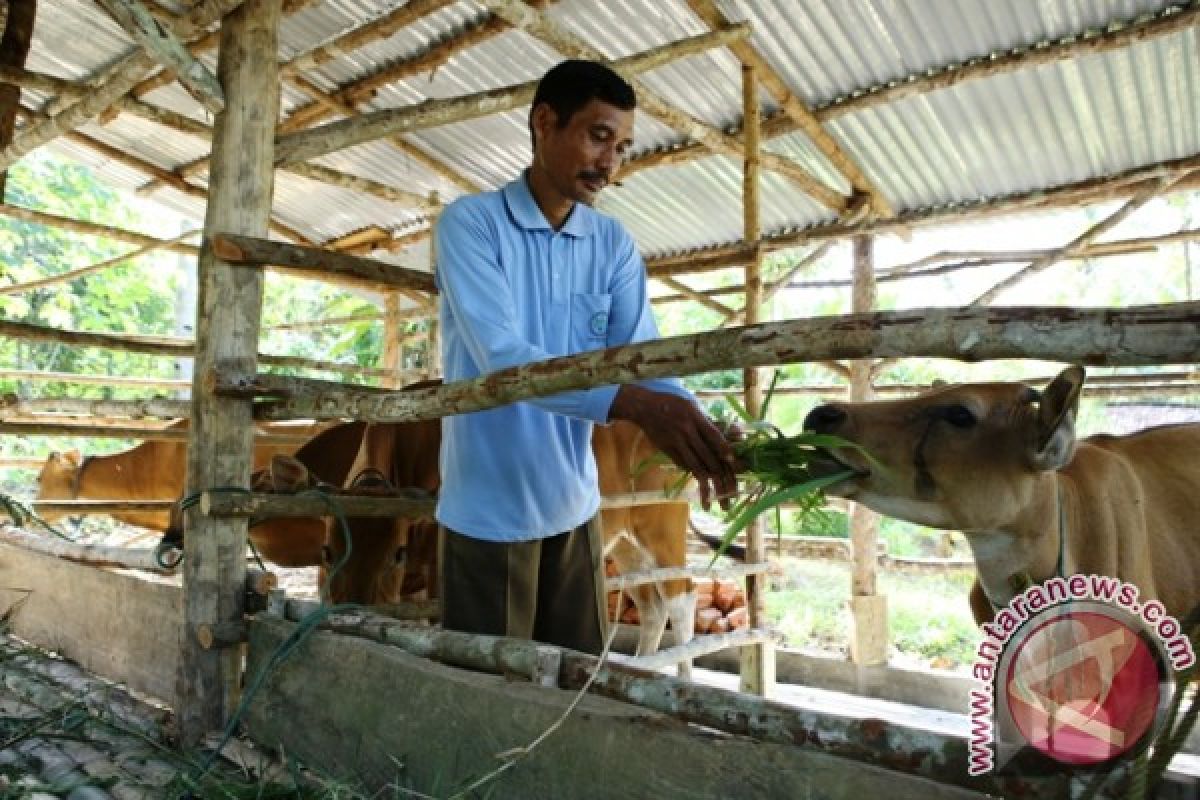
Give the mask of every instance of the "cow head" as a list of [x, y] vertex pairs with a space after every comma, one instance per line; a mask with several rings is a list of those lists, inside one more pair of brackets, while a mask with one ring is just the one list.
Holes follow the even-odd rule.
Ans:
[[[84, 459], [78, 449], [63, 452], [51, 452], [37, 477], [38, 485], [37, 500], [74, 500], [77, 495], [79, 472]], [[57, 521], [65, 516], [64, 512], [47, 511], [38, 513], [49, 522]]]
[[1075, 447], [1074, 420], [1084, 376], [1082, 367], [1065, 368], [1042, 392], [1022, 383], [989, 383], [952, 385], [935, 388], [909, 399], [858, 403], [835, 403], [817, 407], [806, 416], [805, 429], [838, 436], [863, 449], [837, 448], [813, 465], [823, 475], [849, 468], [854, 475], [829, 489], [829, 493], [853, 500], [883, 514], [926, 526], [967, 531], [989, 531], [1007, 528], [1029, 506], [1040, 476], [1069, 464]]
[[[406, 573], [410, 568], [421, 568], [415, 561], [410, 564], [410, 544], [425, 544], [429, 523], [405, 518], [377, 517], [350, 517], [345, 520], [345, 530], [337, 519], [331, 522], [323, 551], [321, 581], [324, 586], [329, 570], [339, 565], [329, 581], [330, 599], [334, 602], [370, 605], [396, 602], [414, 589], [411, 577], [406, 587]], [[363, 496], [428, 498], [428, 494], [418, 489], [396, 489], [378, 469], [368, 468], [357, 474], [347, 488], [348, 493]]]

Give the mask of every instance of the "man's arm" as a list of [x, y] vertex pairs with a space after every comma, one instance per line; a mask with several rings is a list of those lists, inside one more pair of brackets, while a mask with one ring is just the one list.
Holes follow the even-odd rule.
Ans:
[[[498, 261], [495, 240], [483, 215], [467, 204], [457, 203], [445, 209], [435, 232], [438, 264], [437, 279], [442, 297], [453, 316], [458, 330], [480, 374], [488, 374], [509, 367], [550, 358], [552, 354], [526, 340], [521, 333], [508, 281]], [[617, 387], [603, 386], [524, 400], [547, 411], [604, 423]]]
[[[724, 508], [737, 490], [735, 467], [736, 460], [730, 444], [677, 379], [644, 381], [620, 386], [614, 398], [608, 416], [610, 420], [622, 419], [633, 422], [679, 467], [691, 473], [697, 479], [703, 507], [707, 508], [714, 494]], [[620, 249], [620, 259], [612, 287], [613, 302], [608, 344], [612, 346], [657, 339], [659, 335], [646, 288], [645, 266], [631, 238], [626, 235]]]

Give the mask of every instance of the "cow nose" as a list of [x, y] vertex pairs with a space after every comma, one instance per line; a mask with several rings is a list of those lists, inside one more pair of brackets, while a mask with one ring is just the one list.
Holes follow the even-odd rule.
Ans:
[[819, 433], [830, 433], [837, 429], [847, 418], [846, 412], [835, 405], [828, 404], [814, 408], [804, 419], [803, 429]]

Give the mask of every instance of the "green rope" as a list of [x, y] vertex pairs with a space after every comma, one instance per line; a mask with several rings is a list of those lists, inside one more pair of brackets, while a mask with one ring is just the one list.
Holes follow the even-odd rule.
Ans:
[[32, 522], [44, 530], [62, 539], [69, 541], [74, 541], [72, 538], [36, 514], [31, 507], [7, 494], [0, 493], [0, 506], [10, 517], [18, 527], [26, 527], [27, 523]]
[[[197, 784], [212, 767], [221, 751], [234, 735], [250, 703], [272, 672], [280, 667], [286, 660], [321, 623], [334, 614], [361, 610], [363, 606], [356, 604], [339, 604], [320, 607], [299, 620], [295, 629], [274, 651], [246, 687], [241, 700], [224, 730], [220, 742], [204, 761], [193, 779]], [[332, 579], [345, 565], [351, 556], [352, 546], [348, 520], [341, 506], [329, 492], [320, 488], [303, 491], [299, 495], [314, 494], [323, 500], [336, 520], [345, 545], [345, 553], [329, 571], [321, 590], [322, 597], [328, 597]]]

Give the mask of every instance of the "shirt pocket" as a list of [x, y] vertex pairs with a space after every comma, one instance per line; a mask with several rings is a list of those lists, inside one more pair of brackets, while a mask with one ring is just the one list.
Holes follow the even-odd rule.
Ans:
[[572, 296], [570, 345], [573, 352], [601, 349], [607, 346], [608, 334], [612, 301], [612, 295], [608, 293], [577, 293]]

